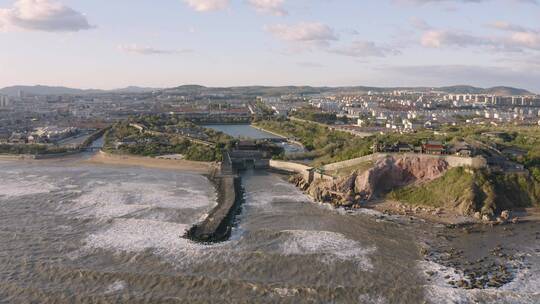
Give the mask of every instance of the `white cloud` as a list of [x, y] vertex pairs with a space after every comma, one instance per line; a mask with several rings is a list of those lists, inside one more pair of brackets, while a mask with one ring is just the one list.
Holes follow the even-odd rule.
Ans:
[[427, 30], [422, 36], [421, 40], [421, 44], [425, 47], [435, 48], [439, 48], [447, 46], [457, 46], [462, 47], [484, 45], [488, 45], [492, 43], [485, 38], [477, 37], [465, 33], [446, 30]]
[[382, 46], [370, 41], [355, 40], [346, 45], [336, 46], [332, 46], [340, 39], [334, 29], [324, 24], [316, 22], [310, 23], [301, 23], [293, 25], [285, 25], [281, 24], [266, 27], [266, 30], [279, 39], [290, 43], [294, 46], [309, 50], [313, 48], [321, 49], [329, 53], [352, 57], [384, 57], [388, 55], [396, 55], [401, 53], [398, 50], [390, 47]]
[[515, 32], [511, 34], [510, 39], [510, 43], [515, 46], [523, 48], [527, 48], [536, 50], [540, 50], [540, 34], [537, 32]]
[[196, 11], [201, 12], [220, 10], [224, 9], [228, 7], [230, 3], [230, 0], [183, 0], [187, 5]]
[[[394, 0], [394, 2], [403, 3], [420, 4], [418, 5], [434, 3], [432, 4], [443, 3], [478, 3], [489, 2], [493, 0]], [[506, 0], [507, 2], [520, 3], [525, 3], [536, 4], [539, 2], [536, 0]]]
[[281, 40], [309, 46], [327, 46], [332, 41], [338, 40], [335, 30], [327, 25], [317, 22], [307, 23], [306, 22], [293, 25], [285, 25], [281, 24], [269, 26], [265, 29], [275, 37]]
[[503, 21], [497, 21], [491, 24], [490, 23], [490, 27], [500, 30], [507, 31], [518, 31], [522, 32], [524, 31], [528, 31], [527, 29], [521, 26], [520, 26]]
[[430, 30], [431, 28], [431, 26], [424, 20], [420, 18], [416, 17], [412, 17], [410, 20], [411, 25], [415, 28], [419, 30]]
[[332, 54], [333, 53], [346, 56], [355, 57], [384, 57], [388, 55], [396, 55], [400, 53], [398, 50], [388, 47], [380, 46], [370, 41], [360, 41], [356, 40], [358, 41], [354, 41], [349, 45], [344, 47], [340, 47], [329, 50]]
[[5, 30], [18, 29], [36, 31], [63, 32], [69, 32], [92, 29], [92, 27], [85, 16], [79, 12], [54, 0], [17, 0], [11, 8], [4, 8], [0, 9], [0, 28]]
[[317, 62], [305, 61], [301, 61], [303, 62], [298, 62], [297, 65], [301, 67], [308, 68], [321, 68], [326, 67], [322, 64]]
[[248, 0], [248, 3], [259, 12], [264, 13], [272, 14], [278, 16], [283, 16], [288, 14], [286, 10], [283, 7], [285, 0]]
[[522, 52], [527, 50], [532, 51], [540, 51], [540, 31], [505, 22], [496, 22], [490, 26], [504, 32], [505, 36], [478, 36], [458, 31], [448, 30], [428, 30], [423, 33], [421, 39], [422, 46], [430, 48], [457, 47], [475, 47], [482, 46], [501, 51], [517, 51]]
[[175, 54], [188, 53], [193, 52], [193, 51], [189, 49], [175, 50], [171, 50], [159, 49], [151, 47], [146, 46], [142, 46], [135, 44], [132, 44], [128, 45], [120, 45], [119, 48], [122, 51], [128, 53], [143, 55], [148, 55], [171, 54]]
[[507, 22], [501, 21], [497, 21], [491, 25], [492, 27], [502, 31], [508, 32], [511, 35], [506, 39], [506, 43], [520, 48], [540, 50], [540, 30], [536, 29], [529, 28]]

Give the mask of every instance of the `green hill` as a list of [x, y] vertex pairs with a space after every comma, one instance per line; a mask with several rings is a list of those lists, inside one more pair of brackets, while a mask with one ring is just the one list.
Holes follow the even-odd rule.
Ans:
[[535, 179], [525, 174], [517, 174], [489, 173], [483, 170], [472, 170], [459, 167], [451, 169], [441, 177], [425, 184], [409, 186], [395, 190], [389, 194], [389, 198], [409, 204], [436, 207], [442, 207], [454, 210], [464, 215], [470, 215], [479, 210], [482, 214], [493, 215], [503, 210], [526, 207], [540, 206], [540, 183]]

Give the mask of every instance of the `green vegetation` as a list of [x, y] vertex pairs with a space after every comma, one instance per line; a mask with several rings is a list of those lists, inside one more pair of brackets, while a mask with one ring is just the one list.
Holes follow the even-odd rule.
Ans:
[[370, 154], [373, 138], [359, 138], [345, 132], [336, 131], [332, 131], [321, 125], [314, 123], [303, 122], [283, 120], [267, 120], [257, 122], [256, 121], [255, 125], [262, 128], [290, 138], [294, 138], [302, 143], [308, 151], [307, 153], [301, 153], [290, 157], [290, 159], [313, 159], [314, 166], [356, 158]]
[[255, 118], [255, 120], [258, 120], [273, 116], [275, 112], [275, 111], [264, 103], [262, 101], [258, 100], [255, 104], [255, 108], [258, 109], [258, 112]]
[[540, 128], [536, 126], [520, 126], [508, 125], [496, 127], [479, 125], [445, 126], [438, 131], [424, 130], [406, 134], [390, 133], [382, 135], [378, 134], [367, 138], [359, 138], [344, 132], [331, 131], [323, 125], [315, 123], [286, 120], [261, 120], [253, 124], [267, 130], [301, 141], [309, 152], [293, 156], [293, 159], [314, 159], [314, 165], [318, 165], [338, 161], [346, 160], [370, 154], [373, 142], [385, 143], [390, 145], [399, 142], [417, 146], [427, 141], [434, 140], [449, 144], [461, 142], [468, 142], [480, 155], [491, 156], [497, 156], [495, 151], [499, 150], [503, 152], [514, 149], [523, 150], [523, 155], [504, 155], [511, 160], [524, 165], [540, 183]]
[[539, 204], [540, 194], [540, 183], [524, 174], [518, 174], [490, 173], [483, 170], [472, 171], [472, 169], [460, 168], [452, 168], [443, 176], [430, 182], [419, 185], [411, 185], [393, 191], [387, 196], [391, 199], [415, 205], [422, 205], [434, 207], [443, 207], [456, 208], [464, 214], [470, 214], [478, 210], [483, 214], [493, 215], [497, 212], [507, 209], [535, 206]]
[[389, 194], [389, 198], [415, 205], [423, 205], [435, 207], [442, 207], [448, 204], [453, 204], [468, 201], [472, 202], [474, 198], [473, 184], [474, 182], [474, 174], [467, 170], [461, 167], [451, 169], [441, 177], [430, 182], [420, 185], [412, 185], [394, 190]]
[[[211, 129], [203, 128], [192, 123], [173, 116], [155, 115], [157, 116], [144, 116], [114, 125], [105, 135], [105, 141], [103, 149], [110, 153], [122, 153], [152, 157], [170, 154], [182, 154], [187, 160], [202, 161], [216, 161], [222, 159], [222, 152], [232, 145], [232, 137]], [[139, 130], [129, 123], [137, 124], [145, 130]]]
[[336, 114], [324, 112], [318, 109], [312, 108], [302, 108], [292, 113], [293, 116], [300, 119], [331, 125], [335, 123], [338, 119]]
[[325, 175], [326, 174], [336, 177], [342, 177], [349, 176], [354, 172], [355, 172], [359, 175], [360, 175], [372, 168], [374, 166], [374, 162], [372, 161], [366, 161], [356, 165], [335, 170], [329, 171], [325, 171]]
[[38, 155], [53, 154], [70, 152], [67, 148], [60, 147], [47, 145], [31, 144], [0, 144], [0, 154], [19, 154]]
[[523, 207], [540, 206], [540, 183], [536, 180], [524, 174], [504, 174], [501, 173], [497, 174], [492, 174], [487, 181], [495, 191], [494, 203], [497, 208], [501, 210], [516, 207]]
[[[446, 137], [453, 138], [460, 138], [474, 142], [478, 142], [503, 152], [508, 158], [523, 165], [529, 170], [536, 180], [540, 182], [540, 127], [536, 126], [526, 126], [504, 125], [495, 127], [491, 126], [471, 126], [447, 127], [442, 130], [442, 133], [446, 133]], [[504, 152], [508, 150], [523, 150], [523, 155], [508, 153]]]
[[97, 131], [92, 134], [81, 143], [80, 147], [83, 148], [89, 147], [92, 143], [104, 135], [110, 128], [111, 127], [107, 127]]

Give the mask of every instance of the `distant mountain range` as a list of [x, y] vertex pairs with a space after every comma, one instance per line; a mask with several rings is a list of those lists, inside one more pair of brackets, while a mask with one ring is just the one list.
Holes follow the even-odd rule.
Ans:
[[0, 94], [11, 96], [11, 97], [18, 96], [19, 92], [24, 92], [25, 94], [36, 95], [85, 95], [89, 94], [112, 93], [142, 93], [154, 91], [160, 89], [131, 86], [124, 88], [112, 90], [84, 89], [78, 89], [65, 87], [47, 86], [37, 85], [35, 86], [13, 86], [7, 87], [0, 89]]
[[438, 90], [452, 94], [482, 94], [499, 95], [503, 95], [507, 96], [512, 95], [532, 95], [533, 93], [524, 89], [515, 88], [511, 87], [499, 86], [485, 89], [483, 88], [471, 87], [473, 86], [459, 85], [461, 86], [456, 86], [442, 87]]
[[38, 86], [13, 86], [0, 89], [0, 94], [8, 95], [13, 97], [18, 95], [21, 90], [24, 94], [39, 95], [79, 95], [113, 93], [143, 93], [155, 91], [171, 91], [189, 94], [199, 93], [216, 94], [239, 94], [251, 96], [264, 96], [286, 94], [313, 94], [342, 91], [351, 92], [386, 92], [396, 90], [412, 90], [425, 92], [434, 91], [444, 92], [452, 94], [480, 94], [503, 95], [532, 95], [534, 94], [524, 89], [503, 86], [488, 88], [481, 88], [465, 85], [452, 86], [436, 88], [428, 87], [372, 87], [362, 86], [340, 87], [322, 87], [300, 86], [251, 86], [229, 87], [220, 88], [216, 87], [208, 87], [197, 85], [185, 85], [177, 87], [164, 89], [140, 87], [132, 86], [120, 89], [111, 90], [81, 89], [36, 85]]
[[489, 88], [481, 88], [464, 85], [452, 86], [435, 88], [431, 87], [375, 87], [361, 86], [339, 87], [322, 87], [300, 86], [280, 86], [276, 87], [268, 86], [252, 86], [219, 88], [215, 87], [211, 88], [197, 85], [186, 85], [163, 90], [168, 91], [173, 91], [187, 93], [199, 93], [203, 92], [210, 93], [222, 93], [252, 95], [256, 96], [261, 95], [294, 94], [314, 94], [328, 92], [370, 92], [385, 92], [397, 90], [410, 90], [424, 92], [436, 91], [439, 92], [445, 92], [451, 94], [471, 94], [510, 95], [535, 95], [524, 89], [502, 86]]

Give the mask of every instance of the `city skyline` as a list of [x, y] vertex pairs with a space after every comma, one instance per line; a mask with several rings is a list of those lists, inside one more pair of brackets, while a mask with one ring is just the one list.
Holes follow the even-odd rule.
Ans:
[[168, 0], [156, 5], [144, 0], [116, 2], [71, 0], [0, 0], [0, 58], [0, 87], [37, 84], [83, 88], [110, 89], [133, 85], [151, 87], [171, 87], [183, 84], [199, 84], [208, 86], [275, 85], [350, 86], [439, 86], [463, 84], [485, 87], [504, 85], [524, 88], [534, 92], [540, 92], [540, 73], [534, 70], [540, 66], [540, 27], [537, 17], [540, 7], [536, 1], [528, 0], [441, 1], [421, 0], [356, 1], [300, 0]]

